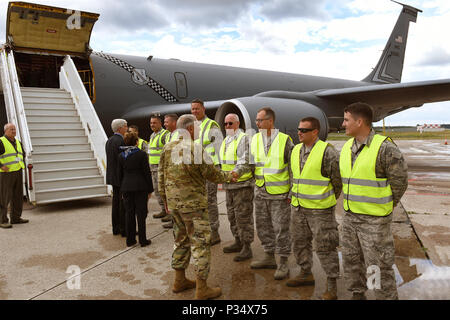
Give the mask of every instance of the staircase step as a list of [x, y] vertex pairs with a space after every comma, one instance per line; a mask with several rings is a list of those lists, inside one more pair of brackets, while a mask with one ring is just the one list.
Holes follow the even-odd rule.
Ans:
[[28, 97], [51, 98], [65, 98], [63, 99], [70, 98], [71, 100], [71, 96], [69, 92], [65, 91], [49, 91], [51, 90], [46, 91], [42, 91], [30, 90], [32, 91], [26, 90], [21, 90], [21, 93], [23, 98]]
[[32, 92], [32, 91], [37, 92], [68, 92], [64, 89], [58, 88], [54, 88], [36, 87], [20, 87], [21, 91]]
[[33, 161], [46, 161], [54, 160], [77, 159], [89, 159], [94, 158], [94, 152], [89, 150], [79, 150], [75, 151], [64, 151], [42, 152], [33, 152]]
[[30, 136], [31, 138], [52, 137], [66, 137], [79, 136], [83, 136], [85, 133], [84, 129], [51, 129], [53, 130], [45, 129], [32, 129], [34, 130], [29, 130]]
[[56, 152], [63, 151], [67, 152], [80, 151], [91, 151], [91, 148], [89, 144], [66, 143], [63, 143], [59, 144], [51, 144], [39, 145], [33, 144], [33, 154], [43, 152]]
[[97, 175], [99, 174], [99, 170], [97, 166], [91, 166], [93, 167], [75, 168], [65, 168], [61, 169], [43, 170], [33, 170], [35, 180], [56, 179], [74, 178], [77, 177], [79, 178]]
[[26, 109], [25, 112], [26, 116], [39, 116], [43, 117], [50, 116], [78, 116], [76, 109], [58, 109], [55, 108], [51, 109]]
[[44, 116], [46, 117], [38, 116], [27, 116], [27, 121], [36, 122], [50, 122], [54, 123], [65, 122], [79, 122], [81, 121], [79, 116]]
[[26, 110], [39, 109], [58, 109], [71, 110], [75, 110], [75, 106], [72, 102], [64, 104], [58, 103], [41, 103], [35, 102], [37, 103], [28, 103], [24, 104], [24, 109]]
[[68, 159], [64, 160], [44, 161], [35, 161], [33, 162], [33, 166], [35, 170], [45, 170], [56, 169], [73, 168], [77, 168], [90, 167], [97, 166], [97, 160], [95, 159]]
[[59, 98], [39, 97], [23, 97], [23, 103], [26, 104], [45, 103], [51, 103], [56, 104], [54, 103], [63, 104], [73, 103], [73, 102], [72, 98]]
[[57, 129], [83, 129], [81, 122], [57, 122], [59, 123], [53, 122], [38, 122], [28, 121], [28, 126], [29, 130], [44, 129], [52, 130]]
[[35, 183], [34, 183], [36, 190], [63, 189], [65, 188], [82, 187], [95, 186], [100, 185], [105, 183], [103, 176], [99, 175], [95, 175], [93, 176], [79, 177], [65, 178], [53, 179], [39, 180], [35, 180]]
[[46, 190], [36, 191], [35, 195], [36, 197], [36, 203], [41, 204], [55, 202], [69, 201], [72, 200], [89, 198], [98, 197], [108, 196], [107, 189], [107, 185], [94, 185], [96, 186], [79, 187], [59, 189], [52, 189]]
[[31, 137], [32, 145], [34, 146], [35, 144], [39, 145], [52, 144], [77, 143], [75, 144], [88, 144], [88, 137], [84, 135], [83, 136], [61, 137]]

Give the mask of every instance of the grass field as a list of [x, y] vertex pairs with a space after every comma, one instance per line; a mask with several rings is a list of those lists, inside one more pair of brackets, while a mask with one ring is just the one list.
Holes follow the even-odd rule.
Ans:
[[[411, 131], [412, 132], [398, 132], [386, 130], [386, 135], [396, 140], [419, 140], [423, 139], [427, 140], [432, 139], [448, 139], [450, 144], [450, 130], [447, 130], [439, 132], [423, 132], [423, 133]], [[347, 140], [350, 138], [344, 134], [346, 133], [329, 133], [327, 140]], [[377, 133], [383, 134], [383, 132], [377, 130]]]

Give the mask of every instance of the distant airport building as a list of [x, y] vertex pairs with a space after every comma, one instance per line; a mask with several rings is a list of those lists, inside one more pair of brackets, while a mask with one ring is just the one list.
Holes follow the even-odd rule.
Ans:
[[417, 127], [417, 131], [421, 132], [419, 133], [426, 132], [436, 132], [443, 131], [446, 129], [439, 124], [427, 124], [419, 125], [418, 123]]

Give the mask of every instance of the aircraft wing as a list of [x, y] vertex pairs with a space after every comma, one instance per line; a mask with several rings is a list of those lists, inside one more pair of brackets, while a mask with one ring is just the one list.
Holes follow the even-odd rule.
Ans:
[[337, 89], [327, 89], [315, 92], [315, 95], [320, 98], [333, 100], [345, 103], [352, 103], [358, 101], [364, 102], [376, 107], [384, 109], [395, 109], [405, 107], [419, 106], [425, 103], [437, 102], [450, 100], [450, 79], [414, 82], [390, 84], [373, 85], [357, 87]]

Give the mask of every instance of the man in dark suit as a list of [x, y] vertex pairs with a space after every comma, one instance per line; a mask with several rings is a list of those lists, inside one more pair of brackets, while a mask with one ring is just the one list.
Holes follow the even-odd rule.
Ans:
[[124, 146], [124, 142], [123, 135], [128, 131], [127, 121], [123, 119], [114, 119], [111, 124], [111, 127], [114, 133], [107, 141], [105, 147], [107, 158], [106, 183], [112, 186], [113, 190], [112, 207], [112, 226], [113, 234], [116, 235], [120, 234], [124, 237], [126, 237], [125, 214], [121, 198], [120, 189], [120, 184], [121, 182], [118, 176], [118, 156], [121, 151], [119, 146]]

